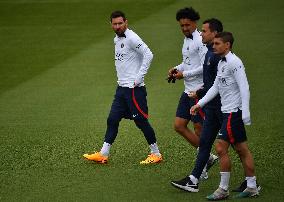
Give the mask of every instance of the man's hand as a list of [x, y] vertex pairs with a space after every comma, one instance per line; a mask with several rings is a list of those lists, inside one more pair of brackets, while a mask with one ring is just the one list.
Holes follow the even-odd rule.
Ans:
[[142, 77], [138, 77], [135, 79], [134, 86], [134, 87], [138, 86], [142, 83], [144, 82], [144, 78]]
[[246, 125], [251, 125], [251, 121], [250, 116], [247, 116], [243, 114], [242, 117], [243, 123]]
[[192, 98], [198, 98], [198, 95], [197, 97], [196, 91], [190, 91], [188, 94], [189, 97]]
[[200, 105], [196, 104], [197, 105], [192, 106], [190, 110], [190, 114], [192, 115], [196, 115], [199, 110], [201, 109]]
[[170, 82], [175, 83], [176, 79], [174, 76], [174, 73], [175, 75], [178, 71], [174, 68], [171, 68], [168, 73], [168, 76], [166, 80], [168, 80], [168, 83], [172, 83]]
[[174, 76], [173, 75], [177, 70], [174, 68], [170, 68], [168, 74], [169, 78], [170, 76]]
[[177, 71], [177, 72], [173, 74], [173, 77], [180, 80], [180, 79], [184, 78], [183, 75], [183, 73], [179, 71]]

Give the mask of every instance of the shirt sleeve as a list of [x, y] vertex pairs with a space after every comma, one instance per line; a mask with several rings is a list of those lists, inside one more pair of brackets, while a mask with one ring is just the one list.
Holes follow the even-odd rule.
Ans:
[[250, 125], [251, 123], [249, 106], [250, 98], [250, 93], [249, 86], [247, 78], [245, 71], [245, 69], [242, 63], [236, 63], [231, 71], [239, 87], [240, 91], [241, 98], [242, 104], [242, 119], [245, 125]]
[[143, 56], [142, 64], [140, 69], [135, 80], [135, 84], [137, 85], [144, 82], [144, 78], [149, 68], [153, 58], [153, 54], [147, 45], [137, 36], [137, 38], [134, 38], [130, 40], [131, 47], [137, 52]]
[[184, 67], [183, 63], [180, 64], [174, 67], [176, 69], [179, 71], [183, 72], [184, 71]]
[[203, 73], [203, 66], [205, 58], [205, 56], [208, 50], [206, 46], [206, 45], [201, 42], [199, 44], [198, 42], [197, 49], [200, 60], [200, 66], [199, 66], [196, 68], [192, 70], [184, 71], [183, 73], [183, 77], [190, 77], [198, 75]]
[[218, 83], [219, 81], [217, 77], [216, 77], [213, 85], [207, 92], [204, 97], [200, 100], [199, 100], [197, 104], [201, 106], [202, 107], [203, 107], [215, 97], [216, 97], [219, 92], [218, 89]]

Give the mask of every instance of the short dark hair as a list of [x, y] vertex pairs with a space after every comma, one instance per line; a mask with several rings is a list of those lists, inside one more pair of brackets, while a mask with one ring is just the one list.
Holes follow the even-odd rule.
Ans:
[[121, 11], [117, 10], [117, 11], [112, 12], [110, 18], [111, 23], [112, 21], [112, 19], [115, 18], [122, 17], [125, 22], [126, 19], [125, 14]]
[[196, 11], [191, 7], [190, 8], [186, 7], [185, 8], [178, 10], [178, 12], [176, 14], [176, 20], [179, 21], [181, 19], [189, 19], [193, 21], [196, 21], [200, 19], [200, 16], [198, 12]]
[[230, 32], [219, 32], [221, 33], [217, 33], [215, 37], [216, 38], [220, 38], [224, 43], [229, 42], [230, 44], [230, 48], [232, 48], [234, 42], [234, 38], [232, 33]]
[[209, 24], [209, 28], [211, 32], [217, 31], [216, 32], [218, 33], [223, 31], [223, 26], [221, 21], [215, 18], [210, 18], [212, 19], [208, 19], [203, 22], [203, 24], [207, 24], [207, 23]]

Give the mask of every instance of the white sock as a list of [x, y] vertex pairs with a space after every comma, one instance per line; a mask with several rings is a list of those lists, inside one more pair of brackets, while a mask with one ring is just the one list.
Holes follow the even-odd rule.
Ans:
[[225, 190], [228, 190], [229, 186], [230, 174], [230, 172], [220, 172], [221, 178], [220, 184], [219, 187]]
[[152, 143], [154, 144], [149, 145], [151, 152], [151, 154], [153, 154], [161, 156], [161, 155], [159, 151], [157, 143]]
[[191, 180], [194, 184], [198, 184], [198, 180], [195, 176], [191, 175], [189, 176]]
[[100, 152], [103, 156], [108, 156], [110, 152], [111, 144], [104, 142]]
[[246, 177], [247, 185], [248, 188], [253, 188], [254, 190], [257, 186], [256, 185], [256, 176], [251, 176], [253, 177]]

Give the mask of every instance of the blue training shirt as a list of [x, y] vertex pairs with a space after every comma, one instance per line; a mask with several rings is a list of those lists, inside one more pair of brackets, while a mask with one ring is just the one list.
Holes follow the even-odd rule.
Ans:
[[[217, 73], [217, 69], [220, 58], [221, 59], [219, 55], [214, 54], [213, 49], [213, 44], [206, 45], [208, 50], [205, 56], [205, 58], [203, 66], [203, 81], [204, 85], [202, 89], [197, 90], [196, 94], [200, 100], [207, 92], [212, 86], [216, 77]], [[220, 95], [218, 94], [214, 99], [206, 104], [205, 107], [210, 108], [221, 108], [221, 106]]]

